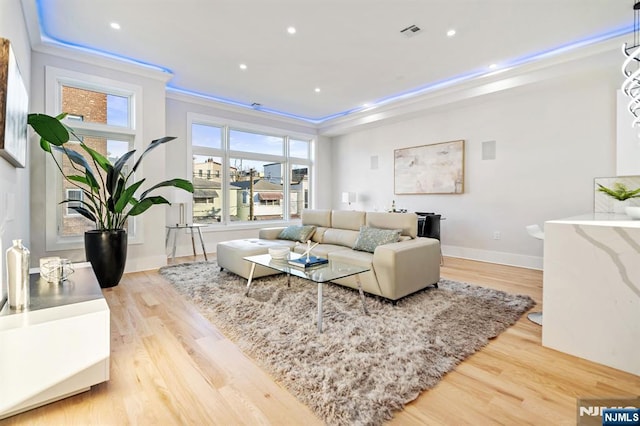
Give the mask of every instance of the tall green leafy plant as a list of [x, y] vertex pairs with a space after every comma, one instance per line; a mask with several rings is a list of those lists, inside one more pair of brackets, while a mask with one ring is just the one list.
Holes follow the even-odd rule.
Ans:
[[[125, 166], [137, 150], [130, 150], [112, 164], [110, 160], [100, 153], [83, 143], [70, 127], [62, 122], [66, 114], [55, 117], [44, 114], [28, 114], [28, 124], [40, 137], [40, 147], [51, 156], [65, 180], [82, 191], [84, 196], [82, 200], [65, 199], [62, 203], [80, 203], [69, 207], [93, 222], [98, 230], [124, 229], [128, 217], [140, 215], [156, 204], [171, 204], [168, 200], [160, 195], [151, 195], [156, 189], [164, 187], [174, 187], [193, 193], [193, 184], [187, 180], [178, 178], [166, 180], [152, 186], [135, 196], [146, 179], [130, 182], [144, 157], [151, 151], [161, 145], [175, 139], [175, 137], [164, 137], [152, 141], [137, 159], [130, 171], [125, 171]], [[68, 159], [73, 171], [66, 174], [54, 152], [59, 152]], [[88, 154], [90, 160], [66, 144], [75, 143]]]

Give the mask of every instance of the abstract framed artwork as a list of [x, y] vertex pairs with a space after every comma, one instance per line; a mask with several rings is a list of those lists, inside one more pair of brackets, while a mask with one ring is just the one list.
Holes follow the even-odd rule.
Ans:
[[464, 190], [464, 140], [452, 141], [427, 145], [398, 149], [394, 150], [394, 194], [462, 194]]
[[22, 168], [26, 166], [27, 142], [28, 94], [17, 65], [16, 59], [8, 39], [0, 38], [0, 155], [14, 166]]

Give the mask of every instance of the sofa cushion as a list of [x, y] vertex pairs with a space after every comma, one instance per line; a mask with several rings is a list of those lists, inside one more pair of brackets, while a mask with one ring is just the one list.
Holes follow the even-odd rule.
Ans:
[[388, 229], [397, 229], [401, 230], [401, 235], [409, 236], [414, 239], [417, 235], [418, 216], [414, 213], [397, 213], [375, 212], [367, 212], [365, 225], [370, 227]]
[[351, 250], [340, 250], [338, 251], [333, 251], [328, 253], [329, 260], [341, 263], [349, 264], [371, 268], [373, 260], [373, 254], [368, 252]]
[[373, 253], [376, 247], [380, 245], [398, 242], [401, 231], [397, 229], [396, 230], [375, 228], [366, 226], [362, 226], [358, 237], [353, 247], [354, 250], [363, 251]]
[[350, 230], [357, 231], [360, 229], [360, 226], [365, 225], [365, 221], [366, 213], [363, 211], [349, 211], [333, 210], [331, 216], [331, 227], [333, 228]]
[[323, 243], [323, 240], [324, 234], [328, 228], [327, 227], [317, 226], [316, 231], [312, 234], [311, 241], [319, 243]]
[[305, 225], [313, 225], [319, 227], [331, 227], [331, 210], [308, 209], [304, 209], [301, 216], [302, 224]]
[[342, 229], [329, 228], [325, 231], [322, 242], [324, 244], [330, 244], [343, 246], [349, 248], [353, 247], [358, 237], [359, 233], [358, 231]]
[[[326, 258], [328, 257], [329, 253], [340, 251], [352, 252], [354, 251], [341, 245], [325, 244], [317, 244], [311, 251], [311, 255]], [[306, 250], [306, 246], [299, 245], [293, 248], [294, 252], [302, 254]]]
[[291, 225], [282, 230], [279, 234], [277, 238], [286, 240], [297, 241], [305, 243], [309, 240], [315, 231], [317, 227], [310, 225], [305, 225], [301, 226], [295, 225]]

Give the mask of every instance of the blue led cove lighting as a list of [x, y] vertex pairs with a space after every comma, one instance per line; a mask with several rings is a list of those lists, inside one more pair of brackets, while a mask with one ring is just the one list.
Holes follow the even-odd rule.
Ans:
[[[500, 63], [498, 68], [491, 70], [487, 68], [472, 71], [428, 84], [402, 92], [380, 98], [365, 106], [360, 106], [332, 114], [320, 117], [308, 117], [260, 106], [258, 109], [249, 104], [209, 94], [201, 93], [168, 84], [167, 89], [174, 92], [198, 97], [220, 103], [259, 111], [271, 114], [303, 121], [313, 124], [319, 124], [334, 119], [369, 110], [388, 104], [410, 98], [467, 81], [505, 69], [524, 65], [533, 62], [552, 57], [576, 49], [625, 35], [633, 32], [633, 25], [629, 25], [562, 45]], [[144, 67], [174, 75], [170, 69], [157, 65], [148, 63], [132, 58], [97, 49], [84, 45], [70, 42], [53, 37], [47, 31], [44, 8], [47, 0], [36, 0], [40, 29], [42, 36], [42, 41], [59, 45], [87, 53]]]

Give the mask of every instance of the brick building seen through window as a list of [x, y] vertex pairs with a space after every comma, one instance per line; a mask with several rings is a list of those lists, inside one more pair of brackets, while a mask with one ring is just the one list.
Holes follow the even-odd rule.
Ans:
[[[109, 111], [109, 105], [110, 99], [122, 100], [121, 96], [114, 98], [106, 93], [68, 86], [62, 86], [62, 99], [61, 110], [67, 113], [67, 120], [72, 128], [74, 121], [104, 124], [110, 124]], [[79, 130], [78, 135], [86, 145], [109, 158], [113, 163], [119, 155], [113, 151], [121, 151], [125, 152], [129, 150], [128, 142], [108, 139], [98, 135], [84, 135]], [[69, 210], [64, 206], [59, 221], [58, 236], [71, 236], [82, 235], [85, 231], [94, 229], [95, 225], [83, 216], [76, 214], [69, 214]], [[74, 174], [74, 167], [65, 155], [62, 164], [65, 175]], [[74, 149], [88, 160], [89, 164], [93, 164], [92, 160], [84, 150], [77, 145], [68, 144], [70, 149]], [[62, 182], [63, 197], [69, 190], [77, 187], [67, 181]], [[104, 177], [104, 171], [94, 168], [94, 173], [98, 173]], [[83, 174], [76, 171], [75, 174]]]

